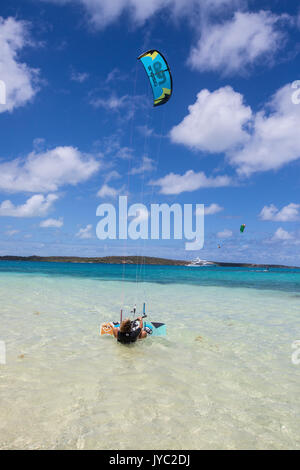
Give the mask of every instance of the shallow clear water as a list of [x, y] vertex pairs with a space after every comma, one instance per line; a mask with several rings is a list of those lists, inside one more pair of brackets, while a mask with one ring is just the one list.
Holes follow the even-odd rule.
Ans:
[[[291, 360], [293, 342], [300, 338], [300, 271], [274, 270], [267, 272], [245, 269], [219, 268], [149, 267], [69, 264], [2, 262], [0, 266], [0, 339], [6, 342], [7, 356], [6, 365], [0, 365], [0, 448], [113, 449], [300, 449], [300, 365], [294, 365]], [[168, 331], [167, 338], [150, 338], [130, 346], [119, 345], [112, 337], [99, 337], [99, 326], [103, 321], [118, 320], [121, 305], [140, 305], [146, 300], [149, 320], [166, 322]]]

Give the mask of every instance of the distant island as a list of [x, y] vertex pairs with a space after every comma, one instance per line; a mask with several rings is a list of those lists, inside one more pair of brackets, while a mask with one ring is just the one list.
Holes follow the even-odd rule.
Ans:
[[299, 269], [299, 267], [294, 266], [290, 266], [270, 264], [237, 263], [235, 263], [200, 260], [197, 263], [185, 260], [177, 260], [154, 257], [130, 256], [117, 256], [95, 257], [80, 257], [54, 256], [42, 257], [33, 255], [28, 257], [18, 256], [0, 256], [0, 261], [49, 262], [74, 263], [108, 264], [126, 264], [137, 265], [144, 264], [148, 265], [171, 266], [208, 266], [231, 267], [242, 267], [265, 268], [263, 269], [274, 268]]

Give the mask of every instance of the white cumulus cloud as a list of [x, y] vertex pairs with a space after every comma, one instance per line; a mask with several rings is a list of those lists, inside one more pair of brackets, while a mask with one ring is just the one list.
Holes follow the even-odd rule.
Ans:
[[8, 162], [0, 163], [0, 190], [4, 191], [15, 192], [23, 191], [32, 192], [44, 192], [55, 191], [60, 187], [64, 185], [75, 185], [89, 179], [92, 175], [98, 171], [100, 164], [93, 156], [83, 154], [74, 147], [55, 147], [57, 148], [44, 152], [33, 152], [23, 159], [19, 158]]
[[248, 176], [255, 172], [272, 170], [276, 170], [287, 164], [300, 158], [300, 140], [299, 136], [300, 122], [300, 105], [295, 105], [292, 101], [292, 95], [293, 91], [290, 83], [277, 91], [271, 100], [262, 111], [258, 112], [255, 116], [253, 126], [253, 130], [247, 143], [241, 150], [233, 152], [230, 156], [230, 162], [238, 168], [238, 173], [244, 176]]
[[254, 173], [280, 169], [283, 166], [300, 158], [300, 141], [299, 137], [300, 121], [300, 105], [296, 105], [293, 101], [293, 95], [295, 91], [291, 84], [287, 84], [277, 91], [261, 110], [255, 113], [248, 107], [244, 105], [242, 95], [235, 92], [230, 86], [211, 92], [204, 90], [198, 93], [196, 102], [188, 108], [189, 112], [185, 118], [171, 130], [170, 137], [173, 142], [182, 144], [194, 150], [213, 153], [224, 153], [229, 163], [236, 168], [238, 174], [243, 177], [247, 177]]
[[197, 190], [201, 188], [217, 187], [230, 186], [231, 180], [228, 176], [224, 176], [208, 177], [202, 172], [197, 173], [192, 170], [188, 170], [185, 174], [181, 175], [171, 173], [162, 178], [155, 181], [150, 182], [150, 184], [160, 187], [160, 193], [163, 194], [170, 195], [179, 194], [183, 192], [189, 192]]
[[204, 27], [202, 34], [196, 47], [193, 47], [189, 58], [189, 62], [192, 67], [201, 71], [208, 70], [220, 71], [225, 74], [236, 72], [241, 72], [260, 59], [273, 56], [276, 51], [280, 48], [283, 42], [283, 33], [277, 28], [277, 24], [280, 18], [268, 11], [261, 11], [257, 13], [243, 12], [236, 11], [233, 18], [225, 22], [218, 24], [209, 24]]
[[61, 228], [63, 225], [63, 218], [58, 218], [60, 219], [49, 219], [45, 220], [40, 223], [40, 227], [45, 228]]
[[205, 89], [198, 93], [196, 102], [188, 107], [188, 113], [181, 123], [171, 129], [170, 133], [171, 139], [174, 143], [180, 143], [196, 150], [212, 152], [223, 152], [229, 150], [242, 143], [248, 141], [248, 135], [244, 128], [252, 116], [251, 109], [243, 104], [243, 98], [241, 94], [234, 91], [229, 85], [213, 92]]
[[90, 224], [89, 224], [85, 227], [80, 228], [76, 235], [76, 237], [80, 238], [81, 239], [89, 239], [93, 237], [92, 230], [93, 226]]
[[205, 215], [213, 215], [225, 209], [218, 204], [214, 203], [211, 204], [205, 207]]
[[29, 38], [28, 25], [26, 22], [10, 17], [6, 19], [0, 16], [0, 79], [5, 85], [5, 100], [0, 100], [0, 112], [12, 111], [16, 108], [24, 105], [32, 99], [38, 90], [37, 84], [39, 71], [30, 67], [25, 63], [21, 62], [19, 56], [20, 51], [26, 46], [32, 44]]
[[100, 189], [97, 194], [98, 197], [105, 198], [115, 198], [120, 194], [121, 194], [124, 189], [124, 186], [121, 187], [117, 189], [112, 187], [107, 184], [104, 184]]
[[101, 29], [114, 22], [119, 19], [122, 14], [126, 13], [129, 15], [131, 22], [138, 26], [142, 25], [145, 21], [164, 9], [167, 9], [168, 17], [173, 18], [180, 19], [184, 17], [194, 18], [196, 16], [199, 20], [199, 13], [207, 16], [210, 14], [222, 13], [222, 11], [227, 11], [245, 4], [247, 0], [151, 0], [72, 0], [40, 0], [62, 5], [76, 3], [82, 5], [87, 13], [90, 21], [95, 28]]
[[290, 222], [299, 220], [300, 214], [300, 204], [291, 203], [279, 210], [276, 206], [272, 204], [269, 206], [264, 206], [259, 216], [262, 220], [271, 221], [286, 222]]
[[[280, 22], [289, 19], [288, 15], [277, 16], [270, 11], [246, 12], [248, 0], [112, 0], [39, 0], [55, 3], [59, 5], [71, 4], [78, 4], [82, 6], [93, 29], [102, 29], [119, 20], [123, 15], [130, 20], [131, 24], [137, 27], [141, 26], [156, 14], [167, 14], [168, 19], [179, 21], [188, 20], [188, 25], [194, 29], [199, 39], [194, 47], [192, 47], [188, 62], [193, 68], [201, 70], [220, 70], [226, 73], [235, 72], [239, 73], [258, 61], [266, 63], [266, 59], [272, 59], [275, 53], [282, 45], [285, 37]], [[115, 67], [108, 76], [106, 81], [108, 82], [118, 76], [119, 71]], [[102, 105], [107, 104], [102, 99]]]
[[134, 175], [143, 174], [146, 172], [150, 172], [154, 170], [155, 166], [154, 165], [154, 161], [150, 158], [146, 156], [144, 156], [140, 165], [131, 169], [129, 173], [130, 175]]
[[9, 200], [3, 201], [0, 205], [0, 216], [19, 217], [42, 217], [46, 215], [52, 206], [54, 202], [58, 199], [58, 196], [54, 194], [50, 194], [46, 196], [40, 194], [36, 194], [28, 199], [23, 205], [16, 206]]
[[128, 105], [129, 97], [128, 95], [124, 95], [120, 97], [116, 95], [111, 95], [110, 97], [106, 98], [94, 98], [90, 100], [90, 104], [97, 108], [101, 107], [107, 110], [111, 110], [114, 111], [127, 106]]
[[113, 180], [120, 179], [121, 177], [120, 173], [115, 170], [113, 170], [109, 172], [105, 177], [105, 183], [107, 183]]
[[277, 229], [273, 237], [273, 240], [276, 241], [280, 240], [284, 241], [291, 240], [293, 239], [293, 235], [292, 235], [288, 232], [283, 229], [281, 227]]

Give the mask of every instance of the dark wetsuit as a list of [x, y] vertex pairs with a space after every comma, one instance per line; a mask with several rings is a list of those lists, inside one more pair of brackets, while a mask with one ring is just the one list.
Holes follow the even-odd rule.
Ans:
[[129, 333], [121, 333], [119, 330], [118, 333], [117, 340], [123, 344], [127, 344], [135, 342], [142, 331], [140, 327], [133, 330]]

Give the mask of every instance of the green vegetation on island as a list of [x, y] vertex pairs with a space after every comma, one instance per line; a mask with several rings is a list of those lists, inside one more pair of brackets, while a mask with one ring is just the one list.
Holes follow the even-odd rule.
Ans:
[[[74, 263], [110, 264], [125, 264], [138, 265], [143, 264], [147, 265], [184, 266], [188, 266], [191, 261], [183, 260], [178, 260], [155, 257], [129, 256], [117, 256], [95, 257], [82, 257], [56, 256], [42, 257], [33, 255], [28, 257], [18, 256], [0, 256], [0, 261], [10, 261], [51, 262]], [[277, 268], [298, 269], [300, 267], [279, 265], [267, 264], [241, 263], [220, 262], [211, 261], [207, 262], [210, 266], [229, 267], [242, 267], [265, 268], [263, 269], [272, 268]]]

